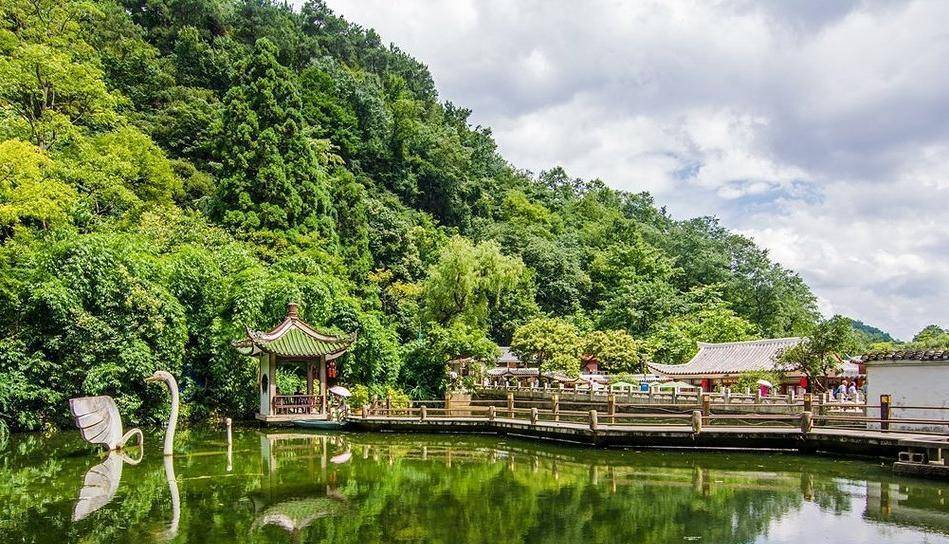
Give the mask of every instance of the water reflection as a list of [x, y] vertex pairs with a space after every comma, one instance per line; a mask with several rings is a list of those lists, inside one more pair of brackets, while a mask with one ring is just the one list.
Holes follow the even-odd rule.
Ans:
[[178, 533], [181, 514], [179, 490], [174, 467], [174, 457], [171, 455], [166, 455], [162, 457], [165, 476], [169, 491], [171, 502], [172, 517], [166, 529], [159, 533], [159, 540], [170, 540], [175, 538]]
[[109, 452], [105, 461], [90, 468], [85, 474], [82, 487], [79, 492], [79, 497], [73, 510], [72, 521], [80, 521], [112, 501], [121, 482], [123, 465], [127, 464], [138, 465], [142, 458], [134, 459], [128, 456], [123, 452], [113, 450]]
[[[124, 464], [137, 465], [142, 461], [143, 452], [139, 449], [139, 458], [132, 458], [123, 451], [110, 451], [105, 461], [89, 469], [85, 475], [72, 515], [72, 522], [81, 521], [110, 503], [114, 499], [121, 483]], [[163, 468], [171, 502], [171, 519], [166, 528], [156, 535], [158, 540], [172, 540], [178, 535], [181, 511], [179, 490], [174, 468], [174, 456], [163, 456]]]
[[177, 542], [396, 542], [669, 542], [764, 543], [831, 540], [904, 543], [949, 542], [948, 484], [892, 477], [888, 468], [858, 460], [832, 460], [791, 455], [675, 452], [631, 452], [554, 446], [488, 437], [418, 436], [237, 431], [230, 449], [220, 435], [190, 430], [182, 436], [178, 456], [146, 455], [139, 466], [123, 468], [127, 461], [111, 456], [89, 470], [88, 450], [68, 437], [14, 437], [14, 446], [0, 452], [0, 542], [147, 542], [172, 539]]

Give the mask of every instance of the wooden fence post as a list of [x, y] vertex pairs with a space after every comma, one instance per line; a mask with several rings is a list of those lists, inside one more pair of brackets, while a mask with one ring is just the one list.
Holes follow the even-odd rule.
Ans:
[[891, 406], [891, 395], [887, 394], [882, 394], [880, 397], [880, 417], [881, 421], [880, 426], [881, 430], [889, 430], [889, 423]]
[[426, 421], [427, 417], [427, 406], [423, 404], [420, 408], [420, 420], [422, 421]]
[[812, 412], [808, 411], [804, 411], [801, 415], [800, 423], [801, 427], [801, 432], [804, 434], [808, 434], [812, 432], [814, 426]]
[[691, 421], [692, 425], [692, 430], [694, 434], [699, 434], [702, 430], [702, 412], [698, 410], [694, 410], [692, 413], [692, 417]]
[[494, 422], [496, 418], [496, 407], [492, 405], [489, 408], [488, 413], [488, 417], [489, 421]]
[[538, 421], [538, 410], [536, 407], [532, 407], [531, 410], [530, 415], [530, 419], [531, 425], [536, 425]]
[[554, 394], [552, 397], [552, 409], [554, 421], [559, 421], [559, 413], [560, 401], [559, 403], [560, 398], [558, 394]]
[[508, 393], [507, 398], [507, 402], [508, 418], [514, 418], [514, 397], [513, 393]]
[[609, 393], [607, 400], [607, 406], [608, 412], [610, 419], [610, 423], [613, 424], [615, 423], [615, 408], [616, 410], [615, 401], [615, 394]]
[[597, 417], [597, 410], [589, 410], [589, 426], [591, 430], [595, 432], [598, 426]]

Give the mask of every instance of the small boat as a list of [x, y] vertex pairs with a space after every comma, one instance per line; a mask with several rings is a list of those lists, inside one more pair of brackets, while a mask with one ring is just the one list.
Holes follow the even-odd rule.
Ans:
[[320, 420], [293, 420], [292, 423], [298, 427], [322, 430], [342, 430], [348, 425], [348, 421]]

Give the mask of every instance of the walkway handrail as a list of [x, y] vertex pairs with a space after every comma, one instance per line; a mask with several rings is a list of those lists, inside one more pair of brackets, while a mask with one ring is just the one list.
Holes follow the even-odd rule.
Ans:
[[[803, 411], [799, 413], [715, 413], [713, 409], [716, 405], [706, 401], [693, 406], [671, 405], [684, 410], [680, 412], [625, 412], [616, 408], [631, 407], [641, 408], [645, 405], [629, 405], [609, 404], [607, 411], [561, 409], [557, 403], [549, 407], [526, 406], [508, 397], [506, 404], [475, 405], [447, 403], [443, 401], [415, 401], [411, 407], [390, 408], [363, 406], [362, 417], [405, 419], [442, 419], [492, 421], [499, 419], [515, 421], [544, 422], [572, 424], [580, 423], [593, 428], [629, 427], [682, 426], [689, 420], [694, 427], [721, 425], [734, 426], [737, 421], [747, 425], [772, 424], [783, 428], [799, 426], [804, 433], [814, 428], [865, 428], [884, 433], [910, 433], [914, 435], [949, 436], [949, 419], [893, 417], [888, 413], [877, 417], [866, 415], [863, 409], [876, 405], [853, 405], [861, 410], [854, 412], [819, 412]], [[900, 428], [906, 425], [926, 425], [932, 429]], [[432, 407], [428, 404], [440, 404], [444, 407]], [[930, 409], [930, 407], [910, 407], [914, 409]]]

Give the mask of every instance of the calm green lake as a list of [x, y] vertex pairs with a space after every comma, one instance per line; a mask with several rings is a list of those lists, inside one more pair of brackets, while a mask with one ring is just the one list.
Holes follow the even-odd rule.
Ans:
[[880, 463], [778, 454], [619, 451], [560, 446], [494, 437], [310, 433], [287, 431], [237, 430], [229, 453], [222, 431], [180, 431], [174, 461], [163, 461], [160, 433], [147, 435], [143, 460], [137, 465], [103, 454], [81, 440], [77, 432], [12, 436], [0, 454], [0, 542], [294, 542], [339, 543], [408, 542], [457, 543], [552, 542], [699, 543], [949, 543], [949, 484], [893, 477]]

